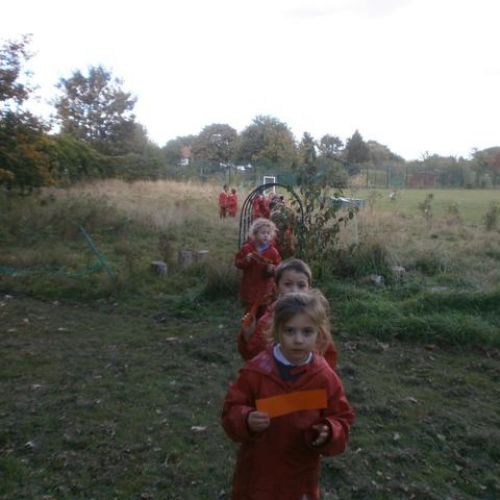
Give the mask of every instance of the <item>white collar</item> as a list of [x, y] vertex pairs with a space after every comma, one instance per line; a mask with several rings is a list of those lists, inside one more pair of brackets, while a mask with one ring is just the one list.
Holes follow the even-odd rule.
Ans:
[[305, 362], [300, 364], [301, 365], [295, 365], [288, 360], [285, 356], [282, 351], [279, 343], [274, 345], [273, 350], [273, 354], [276, 359], [281, 363], [287, 366], [302, 366], [307, 364], [311, 361], [312, 357], [312, 352], [310, 352]]

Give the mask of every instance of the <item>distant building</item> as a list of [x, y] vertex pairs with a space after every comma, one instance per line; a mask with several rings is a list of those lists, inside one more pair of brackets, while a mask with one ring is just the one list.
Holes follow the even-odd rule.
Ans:
[[183, 145], [181, 148], [180, 155], [179, 166], [188, 166], [190, 163], [192, 154], [191, 147], [187, 145]]
[[413, 188], [432, 187], [436, 186], [436, 174], [432, 172], [418, 172], [411, 175], [409, 179], [409, 187]]

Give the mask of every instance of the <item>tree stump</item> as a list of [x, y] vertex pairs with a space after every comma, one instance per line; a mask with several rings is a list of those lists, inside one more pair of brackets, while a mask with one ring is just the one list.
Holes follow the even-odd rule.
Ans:
[[193, 264], [194, 260], [194, 256], [193, 251], [189, 250], [180, 250], [178, 254], [178, 261], [181, 267], [183, 268], [187, 268], [191, 266]]
[[196, 262], [206, 262], [208, 258], [209, 252], [208, 250], [198, 250], [196, 254]]
[[155, 261], [151, 262], [151, 269], [157, 274], [162, 277], [166, 277], [168, 273], [168, 267], [166, 262], [162, 261]]

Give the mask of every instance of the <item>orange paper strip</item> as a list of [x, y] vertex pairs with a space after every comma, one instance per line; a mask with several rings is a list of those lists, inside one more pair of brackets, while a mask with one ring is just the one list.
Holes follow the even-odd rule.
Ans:
[[282, 395], [256, 400], [256, 406], [257, 410], [268, 413], [271, 418], [291, 413], [297, 411], [312, 409], [322, 409], [327, 407], [326, 389], [317, 389], [319, 390], [300, 391]]

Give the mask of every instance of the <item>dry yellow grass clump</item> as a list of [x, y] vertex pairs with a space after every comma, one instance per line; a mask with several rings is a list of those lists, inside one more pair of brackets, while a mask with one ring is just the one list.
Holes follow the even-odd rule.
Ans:
[[[346, 247], [357, 247], [367, 260], [376, 252], [384, 257], [388, 266], [400, 266], [434, 276], [439, 275], [457, 284], [480, 289], [495, 287], [500, 279], [499, 258], [500, 234], [498, 230], [486, 231], [484, 225], [465, 223], [462, 218], [443, 215], [426, 220], [418, 212], [410, 213], [382, 210], [375, 206], [373, 210], [365, 209], [360, 211], [354, 219], [340, 232], [340, 245]], [[129, 219], [149, 228], [160, 235], [160, 239], [179, 248], [209, 249], [211, 255], [228, 260], [230, 255], [236, 251], [237, 233], [239, 218], [220, 220], [218, 214], [218, 195], [221, 189], [220, 185], [196, 182], [158, 181], [142, 181], [128, 182], [112, 179], [76, 185], [62, 191], [51, 187], [44, 192], [58, 198], [73, 200], [78, 199], [103, 201], [125, 213]], [[242, 192], [240, 196], [240, 206], [247, 193]]]
[[220, 187], [212, 184], [203, 184], [195, 182], [179, 182], [166, 180], [125, 182], [117, 179], [109, 179], [96, 182], [75, 185], [63, 191], [48, 187], [45, 192], [54, 196], [71, 198], [86, 197], [104, 199], [117, 208], [123, 211], [133, 220], [160, 230], [164, 229], [190, 221], [212, 226], [219, 226], [217, 200]]
[[446, 218], [434, 219], [430, 225], [421, 217], [365, 210], [358, 213], [356, 220], [342, 231], [341, 240], [344, 245], [352, 244], [357, 239], [360, 246], [380, 247], [384, 249], [390, 265], [408, 268], [418, 268], [426, 273], [459, 276], [464, 285], [470, 285], [480, 289], [495, 287], [500, 280], [500, 269], [498, 262], [500, 255], [500, 231], [487, 231], [480, 225], [465, 225], [458, 220], [452, 223]]

